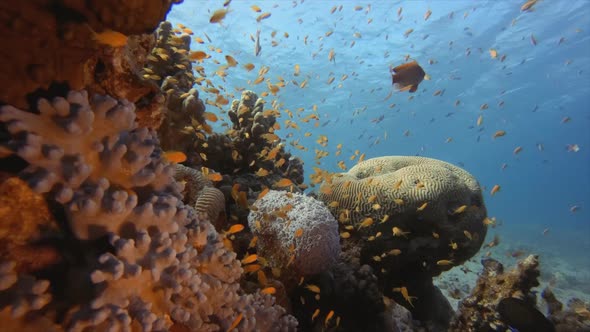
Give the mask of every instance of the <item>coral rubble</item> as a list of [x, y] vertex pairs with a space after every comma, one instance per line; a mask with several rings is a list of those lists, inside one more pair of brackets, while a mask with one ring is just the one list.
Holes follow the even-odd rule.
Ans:
[[62, 276], [75, 275], [75, 280], [86, 280], [91, 298], [78, 304], [70, 292], [52, 296], [57, 289], [47, 280], [13, 270], [16, 264], [10, 260], [3, 261], [0, 276], [0, 310], [11, 310], [15, 326], [26, 327], [30, 323], [78, 331], [90, 328], [97, 331], [141, 329], [145, 331], [163, 331], [175, 327], [203, 331], [227, 330], [234, 323], [243, 331], [259, 330], [264, 331], [294, 330], [297, 322], [275, 303], [273, 296], [261, 293], [243, 294], [239, 284], [242, 268], [234, 253], [225, 248], [219, 235], [208, 221], [199, 218], [195, 210], [181, 202], [182, 186], [173, 179], [174, 167], [166, 163], [154, 132], [135, 124], [134, 105], [124, 100], [118, 101], [107, 96], [95, 96], [89, 100], [86, 91], [71, 91], [66, 98], [58, 97], [50, 101], [43, 99], [38, 102], [39, 115], [9, 106], [0, 108], [0, 121], [5, 122], [13, 138], [4, 145], [30, 164], [20, 175], [38, 193], [46, 193], [47, 197], [60, 203], [65, 210], [66, 226], [77, 239], [90, 243], [106, 242], [103, 247], [96, 247], [96, 255], [85, 254], [85, 261], [77, 262], [78, 268], [61, 271]]

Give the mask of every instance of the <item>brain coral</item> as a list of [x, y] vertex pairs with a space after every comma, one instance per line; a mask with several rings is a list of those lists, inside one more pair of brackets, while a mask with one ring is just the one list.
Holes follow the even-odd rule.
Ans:
[[263, 197], [256, 201], [248, 217], [249, 226], [254, 235], [258, 236], [257, 247], [259, 255], [267, 259], [271, 267], [285, 268], [292, 265], [295, 272], [301, 275], [316, 274], [330, 267], [338, 258], [340, 251], [340, 247], [337, 222], [326, 207], [322, 203], [311, 197], [300, 194], [271, 190]]
[[186, 182], [185, 187], [183, 192], [184, 196], [184, 202], [195, 208], [197, 212], [205, 214], [211, 222], [215, 222], [220, 213], [225, 210], [225, 198], [222, 192], [213, 186], [212, 182], [207, 179], [201, 172], [195, 169], [184, 166], [180, 164], [176, 164], [176, 171], [174, 176], [177, 181], [182, 181]]
[[[12, 319], [6, 323], [16, 329], [46, 322], [53, 317], [64, 316], [57, 324], [70, 331], [166, 331], [172, 328], [205, 331], [228, 330], [236, 321], [239, 331], [293, 331], [298, 323], [275, 303], [272, 296], [260, 293], [244, 294], [239, 285], [242, 268], [235, 254], [224, 247], [219, 235], [208, 221], [200, 219], [193, 208], [182, 203], [180, 194], [181, 186], [172, 177], [174, 167], [163, 160], [155, 132], [135, 126], [134, 105], [123, 100], [118, 101], [107, 96], [97, 96], [90, 101], [85, 91], [71, 91], [66, 98], [58, 97], [50, 101], [42, 99], [38, 105], [39, 114], [23, 111], [10, 106], [0, 107], [0, 121], [4, 122], [14, 138], [5, 145], [30, 164], [21, 175], [37, 193], [44, 193], [64, 205], [68, 224], [79, 239], [107, 238], [110, 249], [97, 246], [98, 257], [87, 253], [87, 261], [76, 263], [87, 267], [77, 269], [77, 279], [89, 280], [93, 300], [77, 304], [66, 296], [53, 296], [51, 282], [14, 271], [14, 261], [0, 261], [0, 311], [12, 311]], [[64, 270], [59, 275], [66, 278], [75, 271]], [[61, 307], [59, 315], [54, 311]]]
[[[351, 240], [362, 240], [362, 259], [391, 272], [411, 271], [411, 267], [431, 275], [436, 275], [454, 265], [460, 264], [478, 251], [485, 237], [487, 230], [483, 222], [486, 214], [480, 187], [476, 179], [463, 169], [439, 160], [421, 157], [388, 156], [366, 160], [356, 165], [346, 173], [338, 174], [322, 184], [319, 196], [331, 209], [332, 213], [340, 219], [342, 231], [351, 233]], [[445, 259], [451, 262], [438, 262]]]

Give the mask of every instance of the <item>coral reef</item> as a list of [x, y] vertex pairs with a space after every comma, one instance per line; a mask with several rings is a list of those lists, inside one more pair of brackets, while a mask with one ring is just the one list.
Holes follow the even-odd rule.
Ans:
[[[319, 190], [318, 196], [338, 219], [344, 250], [355, 252], [350, 256], [361, 264], [371, 265], [375, 270], [383, 293], [410, 309], [415, 317], [426, 324], [443, 328], [449, 324], [453, 311], [446, 299], [432, 283], [432, 277], [463, 263], [480, 249], [487, 231], [483, 221], [487, 217], [479, 184], [469, 173], [457, 167], [439, 160], [421, 157], [389, 156], [366, 160], [351, 168], [348, 172], [326, 176]], [[433, 307], [441, 309], [434, 312]]]
[[480, 188], [476, 180], [467, 172], [450, 164], [438, 160], [420, 157], [389, 156], [366, 160], [351, 168], [347, 173], [337, 174], [322, 184], [318, 197], [328, 205], [341, 224], [341, 230], [351, 234], [350, 238], [362, 247], [361, 260], [372, 264], [378, 269], [382, 268], [395, 276], [408, 272], [434, 276], [472, 257], [481, 248], [487, 229], [483, 223], [486, 213]]
[[127, 46], [120, 48], [109, 48], [101, 49], [86, 63], [85, 70], [92, 73], [92, 79], [86, 80], [86, 90], [99, 94], [107, 94], [119, 99], [125, 99], [135, 104], [138, 123], [141, 127], [158, 128], [164, 119], [166, 97], [155, 84], [140, 75], [141, 70], [148, 62], [149, 55], [155, 44], [155, 38], [153, 34], [145, 34], [136, 36], [130, 36], [127, 40]]
[[285, 150], [284, 144], [274, 131], [277, 126], [275, 110], [264, 110], [265, 102], [252, 91], [246, 90], [242, 92], [240, 100], [234, 100], [231, 105], [231, 110], [227, 112], [234, 127], [225, 135], [211, 135], [207, 141], [199, 143], [201, 147], [205, 143], [206, 148], [201, 149], [208, 159], [204, 164], [208, 167], [225, 174], [237, 176], [254, 173], [258, 176], [248, 182], [247, 177], [242, 178], [243, 185], [250, 187], [255, 191], [261, 191], [263, 186], [276, 189], [275, 183], [283, 178], [289, 178], [295, 185], [293, 190], [299, 190], [298, 186], [303, 183], [303, 164], [299, 158], [294, 157]]
[[503, 264], [491, 258], [481, 260], [484, 268], [472, 293], [460, 302], [458, 312], [450, 327], [450, 331], [482, 331], [488, 329], [500, 331], [508, 330], [508, 326], [501, 320], [496, 307], [502, 298], [516, 297], [526, 300], [534, 306], [536, 297], [531, 289], [539, 285], [538, 278], [540, 274], [539, 267], [539, 262], [536, 256], [531, 255], [517, 263], [517, 267], [510, 271], [504, 272]]
[[258, 238], [257, 245], [257, 253], [268, 261], [269, 266], [283, 270], [294, 271], [288, 274], [297, 279], [300, 275], [312, 275], [327, 269], [338, 260], [340, 247], [337, 222], [323, 204], [311, 197], [302, 194], [271, 190], [265, 196], [255, 202], [248, 217], [248, 223], [251, 231]]
[[[88, 2], [83, 0], [57, 1], [34, 0], [19, 2], [1, 2], [0, 7], [0, 28], [4, 48], [11, 51], [0, 54], [0, 75], [12, 84], [5, 84], [0, 92], [0, 101], [20, 107], [26, 107], [29, 95], [40, 89], [48, 89], [54, 82], [65, 82], [72, 89], [80, 89], [94, 83], [96, 73], [100, 76], [109, 60], [104, 62], [97, 59], [111, 58], [120, 59], [119, 55], [103, 53], [108, 46], [98, 44], [94, 39], [94, 34], [107, 30], [113, 30], [126, 35], [135, 34], [151, 33], [165, 16], [174, 2], [170, 0], [154, 1], [132, 1], [123, 3], [113, 0]], [[122, 84], [136, 92], [123, 96], [134, 102], [134, 96], [143, 95], [150, 89], [140, 85], [130, 87], [138, 81], [130, 77], [133, 73], [123, 75], [135, 81], [130, 85]], [[121, 49], [121, 54], [130, 51]], [[106, 91], [115, 95], [116, 91]], [[125, 54], [128, 59], [133, 58]]]
[[[0, 290], [0, 310], [13, 312], [11, 324], [22, 328], [40, 325], [79, 332], [89, 328], [98, 331], [140, 329], [146, 331], [163, 331], [172, 328], [205, 331], [227, 330], [234, 323], [243, 331], [266, 331], [295, 330], [297, 322], [279, 306], [275, 305], [273, 296], [261, 293], [243, 294], [239, 284], [242, 268], [234, 253], [226, 249], [219, 235], [208, 221], [200, 219], [194, 209], [181, 202], [182, 186], [173, 180], [174, 166], [166, 163], [154, 132], [135, 125], [134, 104], [96, 95], [90, 102], [86, 92], [71, 91], [66, 98], [58, 97], [50, 101], [42, 99], [38, 102], [39, 115], [9, 106], [0, 108], [0, 118], [12, 135], [12, 140], [2, 144], [30, 164], [20, 175], [38, 193], [45, 193], [64, 207], [67, 226], [77, 238], [89, 243], [105, 242], [103, 246], [95, 246], [96, 254], [88, 253], [78, 267], [59, 272], [66, 286], [75, 290], [52, 297], [53, 292], [59, 293], [58, 284], [24, 273], [15, 273], [15, 263], [9, 260], [2, 262]], [[74, 299], [76, 286], [87, 286], [88, 300]]]

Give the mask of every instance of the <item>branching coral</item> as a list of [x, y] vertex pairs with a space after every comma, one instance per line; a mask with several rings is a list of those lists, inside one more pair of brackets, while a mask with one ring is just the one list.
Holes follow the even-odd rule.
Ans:
[[[234, 254], [224, 247], [218, 234], [209, 222], [198, 218], [194, 209], [182, 203], [180, 194], [182, 187], [173, 180], [174, 167], [163, 160], [155, 133], [144, 128], [137, 128], [134, 122], [134, 104], [98, 95], [89, 101], [86, 92], [71, 91], [67, 97], [39, 101], [39, 115], [6, 106], [0, 109], [0, 121], [6, 122], [13, 139], [6, 145], [30, 164], [21, 174], [36, 192], [48, 194], [66, 207], [68, 224], [79, 239], [91, 239], [106, 236], [111, 249], [100, 254], [97, 261], [85, 262], [94, 270], [89, 276], [96, 293], [94, 300], [70, 308], [62, 325], [73, 332], [88, 328], [99, 331], [116, 330], [129, 331], [134, 327], [147, 331], [164, 331], [175, 325], [198, 331], [215, 331], [228, 329], [236, 320], [240, 331], [260, 330], [265, 331], [294, 330], [297, 322], [280, 307], [275, 305], [272, 296], [258, 293], [243, 295], [238, 282], [242, 269]], [[53, 316], [39, 309], [49, 308], [48, 282], [23, 274], [14, 275], [12, 262], [2, 268], [0, 310], [7, 306], [18, 313], [17, 318], [27, 314]], [[55, 298], [62, 305], [67, 305], [68, 298]]]

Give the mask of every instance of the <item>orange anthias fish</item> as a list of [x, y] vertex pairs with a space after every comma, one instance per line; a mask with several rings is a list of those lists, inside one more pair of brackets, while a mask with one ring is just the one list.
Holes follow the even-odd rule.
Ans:
[[87, 23], [86, 25], [90, 30], [93, 36], [93, 38], [97, 43], [110, 46], [114, 48], [122, 47], [127, 44], [127, 36], [119, 32], [108, 29], [98, 33], [91, 28]]
[[425, 71], [420, 67], [416, 61], [412, 61], [395, 67], [391, 69], [392, 79], [392, 84], [401, 91], [408, 91], [412, 93], [416, 91], [419, 85], [425, 77], [426, 75]]

